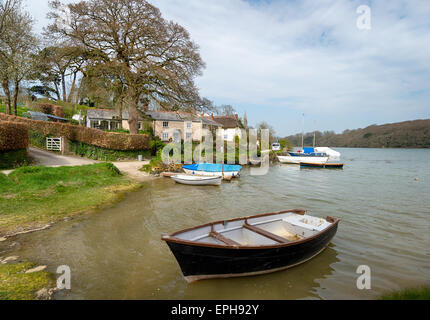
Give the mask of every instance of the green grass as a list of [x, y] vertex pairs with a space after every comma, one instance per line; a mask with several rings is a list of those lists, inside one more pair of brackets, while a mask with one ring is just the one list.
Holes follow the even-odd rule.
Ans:
[[[23, 114], [28, 111], [32, 111], [34, 110], [25, 106], [19, 105], [17, 107], [17, 115], [21, 117], [22, 117]], [[5, 113], [6, 113], [6, 108], [5, 104], [0, 104], [0, 112]], [[13, 114], [13, 109], [12, 112]]]
[[55, 281], [52, 275], [45, 271], [25, 274], [25, 271], [38, 265], [28, 262], [23, 262], [23, 263], [0, 265], [0, 300], [31, 300], [35, 299], [35, 293], [39, 290], [45, 288], [51, 288], [55, 285]]
[[122, 176], [117, 168], [109, 162], [84, 166], [51, 168], [45, 167], [21, 167], [7, 176], [0, 174], [0, 234], [10, 234], [19, 230], [27, 229], [51, 223], [73, 215], [92, 211], [117, 200], [121, 192], [135, 189], [137, 185]]
[[384, 295], [379, 298], [382, 300], [430, 300], [430, 287], [421, 287], [423, 288], [407, 289], [396, 292], [384, 294]]

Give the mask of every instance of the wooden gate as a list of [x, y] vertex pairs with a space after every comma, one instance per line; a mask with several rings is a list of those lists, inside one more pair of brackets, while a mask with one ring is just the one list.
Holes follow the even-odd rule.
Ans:
[[47, 150], [54, 151], [62, 151], [62, 138], [46, 138], [46, 144]]

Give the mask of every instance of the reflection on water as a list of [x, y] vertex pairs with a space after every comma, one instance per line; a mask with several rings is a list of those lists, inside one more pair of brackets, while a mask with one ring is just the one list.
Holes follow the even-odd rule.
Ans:
[[[426, 167], [430, 159], [429, 150], [394, 150], [340, 149], [346, 167], [342, 170], [305, 170], [293, 165], [275, 165], [266, 176], [250, 176], [245, 169], [240, 180], [225, 183], [220, 187], [195, 187], [176, 184], [168, 178], [147, 182], [143, 189], [128, 196], [114, 207], [91, 216], [59, 224], [49, 230], [20, 237], [12, 253], [48, 265], [53, 273], [59, 265], [70, 265], [72, 273], [72, 291], [58, 294], [55, 298], [64, 299], [304, 299], [358, 298], [371, 299], [385, 291], [429, 283], [430, 275], [430, 259], [429, 208], [430, 174]], [[342, 219], [336, 236], [329, 247], [314, 259], [292, 269], [267, 275], [241, 278], [207, 280], [191, 284], [185, 282], [176, 261], [164, 242], [160, 240], [162, 233], [168, 233], [207, 222], [293, 208], [302, 208], [317, 216], [334, 216]], [[372, 268], [372, 291], [361, 291], [356, 288], [356, 268], [364, 263]]]

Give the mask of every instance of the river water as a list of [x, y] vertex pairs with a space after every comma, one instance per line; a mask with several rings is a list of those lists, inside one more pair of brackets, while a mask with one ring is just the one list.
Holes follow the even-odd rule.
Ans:
[[[430, 284], [430, 150], [382, 149], [339, 149], [345, 166], [343, 170], [301, 169], [295, 165], [274, 165], [266, 176], [251, 176], [246, 168], [239, 180], [224, 183], [219, 187], [194, 187], [176, 184], [167, 178], [148, 181], [141, 190], [128, 195], [113, 207], [96, 214], [57, 224], [49, 230], [21, 236], [10, 253], [47, 266], [53, 273], [59, 265], [70, 265], [72, 289], [55, 295], [57, 299], [373, 299], [388, 291]], [[178, 265], [165, 243], [160, 240], [161, 235], [208, 222], [293, 208], [306, 209], [311, 215], [323, 217], [332, 216], [341, 218], [338, 232], [329, 247], [314, 259], [288, 270], [266, 275], [240, 278], [207, 280], [189, 284], [184, 281]], [[356, 281], [359, 276], [356, 272], [359, 265], [368, 265], [371, 270], [371, 290], [357, 290]]]

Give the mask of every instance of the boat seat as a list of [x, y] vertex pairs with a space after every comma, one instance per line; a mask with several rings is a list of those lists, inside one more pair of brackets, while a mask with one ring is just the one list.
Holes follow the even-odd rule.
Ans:
[[220, 241], [226, 244], [226, 245], [233, 246], [240, 246], [242, 245], [238, 243], [233, 240], [228, 238], [217, 232], [212, 230], [209, 235], [211, 237], [215, 238], [215, 239]]
[[272, 233], [257, 227], [249, 224], [246, 221], [243, 227], [249, 230], [259, 234], [265, 237], [280, 243], [290, 243], [291, 241]]

